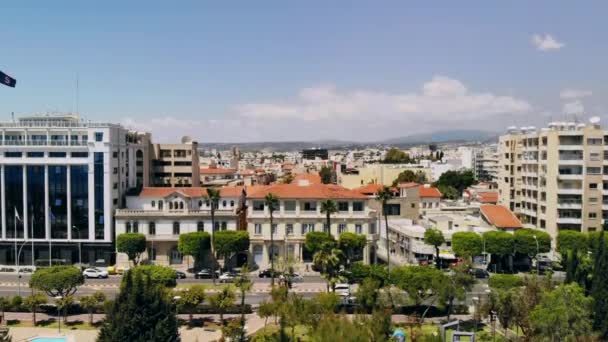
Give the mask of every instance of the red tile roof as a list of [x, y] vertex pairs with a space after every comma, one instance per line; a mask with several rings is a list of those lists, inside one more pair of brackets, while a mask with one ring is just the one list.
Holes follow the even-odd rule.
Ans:
[[482, 215], [489, 223], [498, 228], [505, 229], [518, 229], [523, 227], [523, 226], [519, 219], [507, 208], [501, 205], [485, 204], [480, 206], [480, 210]]
[[415, 187], [421, 185], [415, 182], [408, 182], [406, 183], [399, 183], [397, 187], [400, 188], [410, 188]]
[[377, 194], [377, 192], [383, 189], [383, 185], [379, 184], [370, 184], [354, 189], [354, 191], [356, 191], [360, 193], [368, 196]]
[[477, 200], [481, 203], [490, 203], [494, 204], [498, 202], [498, 192], [483, 192], [477, 194]]
[[350, 190], [340, 186], [327, 184], [315, 184], [303, 185], [301, 186], [293, 183], [291, 184], [276, 184], [268, 186], [259, 187], [256, 189], [251, 187], [247, 188], [248, 198], [264, 198], [268, 193], [272, 193], [280, 198], [305, 199], [365, 199], [368, 197], [355, 190]]
[[[142, 189], [138, 197], [166, 197], [171, 195], [175, 193], [180, 194], [185, 197], [207, 197], [207, 188], [201, 187], [146, 187]], [[231, 186], [229, 187], [223, 187], [219, 188], [221, 197], [239, 197], [244, 187], [242, 186]]]
[[320, 175], [315, 173], [297, 173], [299, 174], [295, 174], [292, 183], [296, 183], [303, 180], [307, 181], [312, 184], [320, 184], [322, 183]]
[[440, 198], [442, 197], [442, 193], [435, 187], [420, 186], [418, 189], [419, 189], [419, 194], [420, 198]]
[[200, 168], [200, 174], [232, 174], [236, 173], [236, 170], [234, 169], [214, 168]]

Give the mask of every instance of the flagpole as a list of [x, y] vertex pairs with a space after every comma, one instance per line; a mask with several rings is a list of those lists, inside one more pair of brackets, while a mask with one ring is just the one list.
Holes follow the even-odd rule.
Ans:
[[31, 252], [32, 272], [34, 269], [34, 239], [33, 241], [34, 233], [33, 235], [34, 229], [34, 219], [33, 212], [33, 208], [32, 206], [31, 227], [31, 237], [30, 235], [31, 243]]
[[[14, 235], [15, 253], [15, 265], [18, 266], [18, 262], [17, 257], [18, 259], [17, 242], [17, 211], [15, 206], [14, 209], [15, 213], [14, 222]], [[18, 269], [17, 272], [19, 273]]]

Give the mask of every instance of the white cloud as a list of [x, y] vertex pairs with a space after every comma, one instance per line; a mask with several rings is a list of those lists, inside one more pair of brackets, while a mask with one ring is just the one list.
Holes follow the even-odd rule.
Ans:
[[558, 50], [564, 47], [565, 44], [556, 40], [552, 35], [548, 34], [543, 35], [541, 34], [534, 34], [531, 38], [531, 42], [538, 50], [543, 51]]
[[575, 100], [575, 101], [567, 103], [564, 104], [563, 108], [563, 112], [566, 114], [579, 114], [584, 113], [584, 106], [582, 102], [578, 100]]
[[217, 117], [212, 120], [184, 120], [170, 116], [163, 118], [147, 120], [141, 123], [126, 118], [124, 122], [141, 130], [147, 130], [153, 132], [153, 139], [159, 141], [177, 141], [181, 135], [190, 135], [201, 142], [208, 141], [270, 141], [336, 139], [363, 141], [381, 140], [387, 138], [443, 129], [476, 128], [489, 130], [503, 128], [512, 122], [514, 116], [529, 115], [533, 108], [527, 101], [510, 96], [502, 96], [489, 92], [475, 92], [468, 89], [461, 81], [443, 76], [436, 76], [423, 84], [418, 92], [391, 93], [383, 91], [363, 90], [340, 90], [335, 85], [327, 84], [302, 89], [291, 98], [274, 101], [255, 102], [234, 105], [221, 117]]
[[567, 89], [563, 89], [560, 93], [560, 98], [565, 99], [578, 99], [590, 96], [592, 95], [592, 91], [588, 90], [579, 89], [565, 88]]

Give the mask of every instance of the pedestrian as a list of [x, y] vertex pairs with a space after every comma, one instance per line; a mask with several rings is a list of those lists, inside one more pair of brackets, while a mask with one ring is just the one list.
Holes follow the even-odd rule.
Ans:
[[305, 268], [306, 272], [309, 272], [309, 265], [307, 264], [306, 263]]

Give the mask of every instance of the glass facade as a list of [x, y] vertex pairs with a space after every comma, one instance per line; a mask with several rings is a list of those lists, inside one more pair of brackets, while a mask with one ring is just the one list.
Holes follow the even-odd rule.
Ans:
[[33, 226], [33, 237], [39, 239], [44, 239], [46, 236], [45, 222], [46, 224], [45, 211], [45, 167], [42, 165], [27, 165], [27, 195], [28, 217], [31, 221], [28, 223]]
[[88, 165], [71, 165], [70, 168], [71, 213], [72, 219], [72, 239], [89, 239], [89, 221], [88, 182]]
[[95, 235], [95, 240], [102, 240], [104, 237], [104, 170], [104, 152], [94, 152], [94, 193]]
[[67, 167], [52, 165], [48, 167], [49, 189], [49, 217], [51, 229], [51, 237], [57, 239], [67, 239], [68, 235], [67, 218]]
[[[19, 165], [5, 165], [5, 195], [6, 217], [6, 238], [15, 238], [15, 224], [16, 222], [17, 238], [24, 238], [23, 220], [23, 211], [23, 168]], [[21, 220], [16, 220], [15, 215], [15, 210], [21, 218]]]

